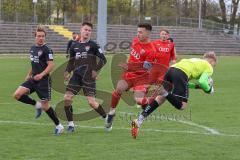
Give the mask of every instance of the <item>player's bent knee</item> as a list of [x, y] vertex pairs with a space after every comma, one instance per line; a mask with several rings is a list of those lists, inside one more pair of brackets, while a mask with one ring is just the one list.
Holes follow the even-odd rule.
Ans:
[[88, 101], [89, 105], [93, 108], [97, 108], [98, 107], [98, 103], [96, 102], [95, 98], [91, 97], [88, 97]]
[[182, 102], [180, 103], [176, 103], [174, 106], [175, 108], [179, 110], [183, 110], [187, 107], [187, 103], [186, 102]]
[[50, 108], [49, 103], [49, 101], [45, 100], [43, 101], [41, 101], [41, 105], [43, 110], [46, 111]]
[[158, 101], [158, 104], [162, 104], [165, 100], [165, 97], [158, 95], [160, 96], [158, 96], [154, 99], [157, 103]]
[[17, 100], [19, 100], [21, 97], [22, 96], [19, 92], [15, 92], [13, 95], [13, 99], [14, 98]]
[[134, 98], [136, 103], [139, 105], [142, 105], [143, 103], [143, 98]]
[[180, 110], [184, 110], [187, 106], [187, 103], [186, 102], [182, 102], [182, 106]]

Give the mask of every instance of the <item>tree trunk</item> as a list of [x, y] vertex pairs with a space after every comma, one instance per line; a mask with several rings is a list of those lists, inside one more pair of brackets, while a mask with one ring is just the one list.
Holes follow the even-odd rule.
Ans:
[[205, 0], [203, 0], [202, 7], [202, 18], [205, 19], [206, 18], [207, 6], [207, 1]]
[[232, 4], [233, 8], [230, 21], [231, 26], [233, 27], [235, 23], [236, 18], [236, 14], [238, 9], [239, 0], [232, 0]]
[[190, 17], [193, 18], [193, 0], [190, 0]]
[[132, 0], [129, 0], [129, 4], [128, 7], [129, 5], [128, 11], [128, 15], [131, 16], [131, 12], [132, 4]]
[[181, 4], [180, 6], [181, 2], [178, 1], [180, 0], [176, 0], [176, 9], [177, 15], [175, 16], [180, 17], [181, 17], [181, 6], [180, 8]]
[[222, 21], [223, 23], [227, 23], [226, 14], [226, 6], [224, 0], [219, 0], [219, 2], [221, 10]]
[[140, 12], [139, 10], [140, 14], [140, 17], [143, 17], [144, 13], [144, 0], [140, 0]]
[[152, 0], [152, 5], [153, 13], [152, 11], [153, 15], [157, 13], [157, 0]]
[[188, 17], [189, 16], [188, 5], [188, 0], [184, 0], [184, 9], [183, 7], [184, 11], [183, 9], [184, 17]]
[[72, 22], [76, 22], [76, 12], [77, 8], [75, 7], [77, 7], [77, 3], [76, 0], [70, 0], [72, 1], [71, 5], [72, 11], [71, 9], [72, 15]]

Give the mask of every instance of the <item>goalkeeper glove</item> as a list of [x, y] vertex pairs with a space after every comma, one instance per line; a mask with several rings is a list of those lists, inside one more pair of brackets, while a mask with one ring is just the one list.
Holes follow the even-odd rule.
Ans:
[[143, 64], [143, 68], [149, 70], [152, 68], [152, 64], [150, 62], [146, 61], [144, 61]]
[[204, 91], [205, 93], [212, 94], [214, 93], [214, 89], [213, 86], [211, 86], [209, 91]]

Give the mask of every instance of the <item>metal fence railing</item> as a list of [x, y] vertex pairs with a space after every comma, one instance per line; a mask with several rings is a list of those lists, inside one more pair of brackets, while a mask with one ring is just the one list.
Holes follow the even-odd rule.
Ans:
[[[142, 17], [138, 16], [132, 17], [134, 16], [125, 16], [121, 15], [117, 16], [112, 16], [108, 15], [108, 19], [107, 20], [108, 24], [115, 25], [135, 25], [141, 22], [146, 22], [150, 23], [155, 26], [182, 26], [194, 28], [199, 28], [199, 19], [195, 18], [173, 17], [150, 16], [146, 16]], [[95, 24], [97, 23], [97, 15], [84, 14], [75, 16], [70, 18], [66, 13], [63, 18], [62, 16], [58, 17], [59, 18], [52, 16], [53, 15], [44, 18], [40, 17], [41, 15], [36, 16], [37, 23], [48, 24], [55, 24], [76, 23], [80, 23], [84, 21], [89, 21]], [[202, 19], [200, 24], [201, 28], [201, 29], [205, 29], [209, 32], [214, 33], [225, 33], [237, 35], [240, 35], [240, 22], [238, 25], [232, 26], [229, 24], [225, 24], [212, 21], [208, 20]], [[33, 15], [26, 15], [20, 12], [17, 12], [19, 13], [9, 15], [2, 13], [1, 16], [0, 22], [5, 23], [13, 22], [18, 23], [34, 23]]]
[[[234, 26], [232, 26], [229, 24], [225, 24], [212, 21], [208, 20], [202, 19], [200, 25], [202, 29], [205, 29], [210, 32], [215, 33], [225, 33], [237, 35], [240, 35], [240, 28], [239, 24]], [[181, 26], [185, 26], [194, 28], [198, 28], [199, 26], [199, 19], [189, 18], [180, 17], [178, 20], [178, 25]]]

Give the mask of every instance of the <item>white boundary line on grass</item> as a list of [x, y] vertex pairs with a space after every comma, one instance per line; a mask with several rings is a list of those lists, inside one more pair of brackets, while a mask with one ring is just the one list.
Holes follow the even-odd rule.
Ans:
[[[177, 120], [169, 118], [167, 119], [174, 122], [175, 122], [184, 124], [195, 127], [203, 129], [208, 133], [197, 132], [193, 131], [186, 131], [168, 130], [161, 130], [155, 129], [154, 131], [159, 132], [163, 132], [170, 133], [174, 132], [175, 133], [187, 133], [194, 134], [192, 133], [198, 134], [202, 134], [223, 135], [230, 136], [230, 135], [221, 133], [215, 129], [189, 121]], [[45, 124], [31, 122], [27, 122], [9, 121], [0, 121], [0, 123], [5, 123], [12, 122], [9, 124], [13, 123], [24, 124], [28, 123], [29, 124], [33, 123], [33, 125], [47, 125]], [[127, 115], [136, 115], [136, 114], [128, 112], [119, 112], [119, 113]], [[83, 126], [79, 126], [79, 127], [86, 128], [104, 128], [99, 126], [100, 127]], [[5, 105], [12, 104], [18, 104], [16, 103], [0, 103], [1, 104], [7, 104]], [[144, 131], [153, 131], [152, 129], [144, 129]], [[128, 129], [126, 128], [114, 128], [117, 129]], [[233, 136], [240, 136], [240, 135], [231, 135]], [[90, 110], [85, 110], [88, 111]], [[160, 118], [162, 117], [157, 117]], [[50, 125], [49, 123], [48, 125]]]
[[[221, 136], [236, 137], [240, 137], [240, 135], [231, 134], [227, 134], [219, 133], [220, 134], [204, 133], [195, 131], [183, 130], [169, 130], [151, 129], [141, 129], [141, 132], [154, 132], [171, 133], [177, 133], [194, 134], [204, 135]], [[0, 124], [5, 124], [22, 125], [28, 125], [45, 126], [53, 126], [53, 124], [47, 123], [40, 123], [24, 121], [9, 121], [0, 120]], [[80, 125], [76, 125], [76, 126], [81, 128], [98, 129], [104, 129], [104, 127], [100, 126], [92, 126]], [[126, 128], [122, 127], [118, 128], [119, 127], [114, 127], [114, 129], [119, 130], [130, 130], [130, 128]]]
[[177, 122], [185, 124], [196, 127], [201, 128], [212, 134], [218, 135], [222, 134], [220, 132], [215, 129], [202, 125], [189, 121], [185, 121], [180, 120], [176, 121]]
[[[220, 134], [219, 131], [218, 131], [215, 129], [202, 125], [195, 123], [191, 121], [176, 120], [171, 118], [168, 118], [169, 121], [173, 121], [179, 123], [185, 124], [191, 126], [192, 126], [203, 129], [208, 132], [208, 133], [213, 134], [219, 135]], [[123, 114], [134, 115], [133, 113], [123, 112], [119, 112]], [[158, 117], [156, 118], [160, 118], [162, 117]]]

